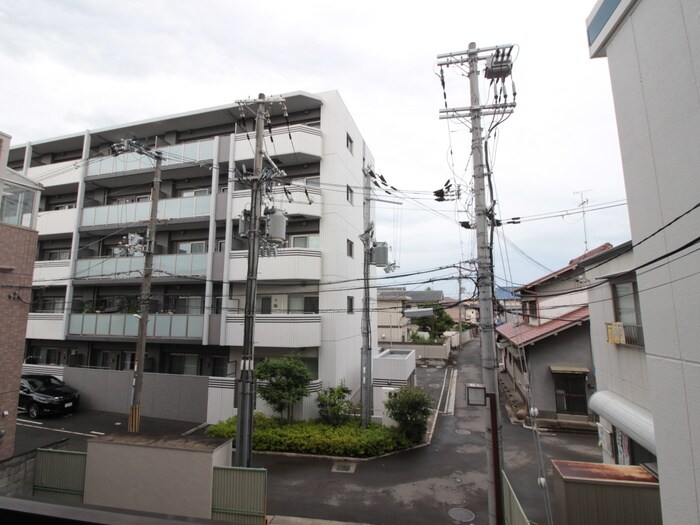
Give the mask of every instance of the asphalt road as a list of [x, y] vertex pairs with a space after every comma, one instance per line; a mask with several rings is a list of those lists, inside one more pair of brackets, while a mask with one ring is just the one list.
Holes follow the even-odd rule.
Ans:
[[[465, 345], [448, 367], [418, 367], [417, 383], [427, 389], [441, 403], [430, 445], [412, 450], [366, 461], [351, 461], [258, 453], [253, 453], [253, 467], [268, 469], [268, 514], [313, 518], [380, 525], [412, 525], [470, 523], [477, 525], [488, 523], [486, 456], [484, 437], [483, 408], [467, 406], [465, 383], [481, 381], [479, 342], [473, 341]], [[87, 440], [96, 435], [125, 431], [127, 415], [83, 411], [74, 415], [44, 418], [35, 423], [20, 415], [16, 444], [16, 453], [64, 440], [61, 448], [86, 451]], [[544, 492], [537, 484], [539, 460], [531, 431], [508, 421], [504, 408], [502, 429], [504, 468], [529, 519], [542, 525], [547, 523]], [[597, 436], [587, 434], [539, 433], [543, 463], [547, 469], [547, 478], [551, 480], [551, 459], [567, 459], [600, 462]], [[142, 418], [143, 432], [175, 435], [204, 432], [197, 422], [190, 423]]]

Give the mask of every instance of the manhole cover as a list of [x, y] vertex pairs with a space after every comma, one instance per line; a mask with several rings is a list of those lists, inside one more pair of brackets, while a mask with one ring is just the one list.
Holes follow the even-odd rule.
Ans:
[[462, 435], [470, 435], [471, 433], [471, 431], [464, 429], [457, 429], [456, 428], [455, 433]]
[[452, 508], [448, 513], [451, 518], [456, 521], [460, 523], [467, 523], [472, 522], [475, 518], [475, 514], [471, 511], [465, 508]]
[[354, 474], [356, 467], [356, 463], [350, 462], [335, 462], [332, 468], [332, 472], [337, 473], [343, 473]]

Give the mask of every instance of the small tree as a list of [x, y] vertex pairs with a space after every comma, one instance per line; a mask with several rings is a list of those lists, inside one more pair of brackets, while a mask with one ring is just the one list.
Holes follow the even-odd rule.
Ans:
[[451, 330], [454, 326], [455, 322], [445, 310], [443, 306], [435, 302], [431, 302], [421, 306], [425, 308], [433, 307], [434, 313], [432, 316], [418, 319], [416, 321], [420, 331], [430, 332], [432, 341], [435, 341], [439, 339], [445, 331]]
[[293, 418], [293, 405], [308, 394], [308, 384], [312, 377], [310, 370], [298, 356], [292, 355], [279, 358], [268, 358], [261, 361], [256, 367], [256, 378], [267, 383], [258, 386], [258, 391], [261, 397], [278, 413], [282, 420], [285, 409], [287, 412], [287, 421], [291, 422]]
[[343, 384], [332, 388], [328, 388], [319, 393], [316, 402], [319, 409], [319, 415], [322, 422], [334, 426], [338, 426], [349, 421], [352, 417], [353, 410], [354, 406], [351, 400], [347, 399], [348, 394], [352, 391]]
[[433, 404], [432, 398], [424, 391], [420, 387], [406, 386], [400, 388], [397, 392], [392, 392], [384, 403], [390, 417], [396, 421], [408, 440], [412, 443], [419, 443], [423, 438], [427, 429], [427, 424]]

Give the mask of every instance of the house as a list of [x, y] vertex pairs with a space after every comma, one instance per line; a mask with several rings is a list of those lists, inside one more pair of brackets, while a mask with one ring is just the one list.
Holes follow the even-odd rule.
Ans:
[[591, 418], [587, 400], [595, 387], [590, 341], [588, 297], [582, 264], [587, 258], [608, 251], [613, 246], [607, 243], [572, 260], [564, 267], [515, 290], [521, 297], [521, 306], [516, 319], [497, 326], [499, 357], [505, 372], [511, 376], [514, 384], [531, 407], [537, 408], [543, 425], [571, 425], [581, 423], [586, 426]]
[[647, 368], [643, 327], [639, 303], [639, 294], [631, 240], [582, 262], [589, 287], [590, 332], [597, 387], [596, 392], [590, 397], [590, 408], [599, 418], [600, 443], [604, 462], [610, 464], [637, 465], [644, 464], [656, 474], [656, 444], [652, 411], [652, 399]]
[[586, 21], [590, 56], [594, 58], [606, 57], [610, 74], [633, 245], [633, 253], [651, 403], [664, 523], [700, 523], [700, 482], [697, 474], [700, 470], [700, 421], [697, 408], [697, 386], [700, 382], [700, 324], [697, 320], [697, 307], [700, 294], [700, 253], [695, 246], [700, 225], [698, 174], [700, 170], [700, 101], [697, 84], [697, 73], [700, 69], [700, 27], [697, 23], [697, 8], [691, 3], [650, 0], [597, 1]]
[[444, 301], [444, 293], [439, 290], [417, 290], [407, 291], [405, 287], [383, 287], [378, 289], [377, 300], [377, 327], [379, 331], [379, 344], [385, 345], [391, 343], [402, 343], [410, 341], [411, 334], [419, 328], [412, 320], [424, 317], [429, 317], [433, 315], [433, 306], [440, 304]]
[[[255, 119], [238, 103], [102, 128], [12, 147], [8, 162], [45, 186], [38, 219], [39, 243], [34, 269], [32, 303], [27, 330], [27, 358], [37, 363], [130, 371], [134, 365], [138, 305], [143, 257], [134, 247], [144, 235], [155, 165], [150, 158], [134, 153], [112, 156], [110, 147], [124, 138], [137, 137], [149, 147], [162, 153], [163, 163], [145, 365], [145, 372], [237, 378], [242, 354], [247, 265], [247, 238], [240, 222], [252, 199], [243, 173], [253, 169]], [[336, 284], [362, 281], [364, 248], [359, 236], [365, 231], [363, 207], [373, 205], [364, 197], [365, 172], [375, 161], [338, 92], [311, 93], [297, 92], [282, 96], [284, 103], [271, 103], [264, 138], [266, 152], [286, 176], [263, 198], [266, 210], [281, 210], [286, 216], [286, 234], [281, 249], [269, 250], [259, 260], [256, 303], [255, 359], [298, 354], [313, 372], [315, 389], [343, 383], [359, 396], [362, 340], [362, 289]]]
[[41, 186], [31, 181], [20, 173], [7, 167], [11, 136], [0, 132], [0, 243], [3, 247], [0, 251], [0, 287], [2, 291], [0, 298], [0, 332], [3, 342], [0, 348], [0, 421], [0, 462], [12, 457], [14, 449], [17, 409], [22, 361], [24, 353], [24, 341], [28, 316], [32, 281], [31, 270], [37, 245], [36, 218]]

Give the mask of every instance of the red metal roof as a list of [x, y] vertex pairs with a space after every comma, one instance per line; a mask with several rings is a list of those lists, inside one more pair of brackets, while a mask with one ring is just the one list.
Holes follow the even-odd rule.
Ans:
[[512, 321], [504, 324], [497, 327], [497, 332], [505, 337], [517, 346], [523, 346], [546, 338], [550, 336], [577, 325], [584, 321], [589, 319], [589, 307], [585, 306], [564, 315], [558, 318], [540, 325], [531, 325], [523, 323], [517, 324]]

